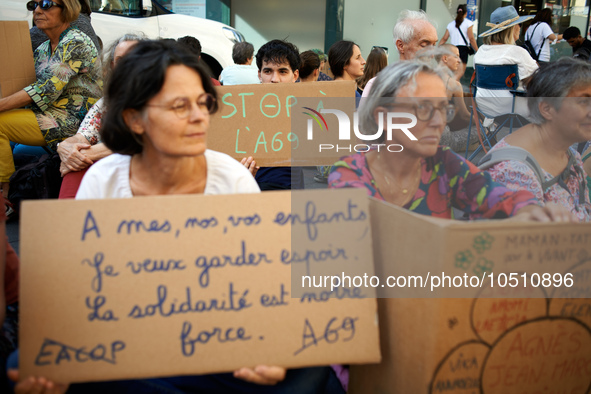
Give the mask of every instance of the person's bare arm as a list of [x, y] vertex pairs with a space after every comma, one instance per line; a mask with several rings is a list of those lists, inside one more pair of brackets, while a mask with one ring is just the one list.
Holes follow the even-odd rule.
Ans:
[[[64, 161], [61, 162], [60, 167], [60, 172], [63, 178], [63, 176], [72, 171], [80, 171], [86, 168], [98, 160], [103, 158], [112, 154], [112, 151], [106, 147], [103, 143], [98, 143], [100, 144], [93, 145], [87, 148], [82, 145], [78, 151], [78, 153], [87, 158], [90, 161], [83, 160], [82, 162], [76, 161], [77, 165], [71, 164], [75, 162], [68, 161], [69, 165]], [[60, 143], [58, 150], [61, 148], [63, 143]], [[80, 169], [74, 169], [75, 167]]]
[[249, 156], [250, 157], [245, 157], [239, 162], [248, 169], [251, 173], [254, 178], [260, 167], [261, 166], [257, 166], [257, 164], [253, 157]]
[[462, 85], [458, 81], [453, 81], [457, 83], [457, 86], [453, 93], [453, 101], [456, 108], [456, 116], [459, 116], [463, 120], [469, 123], [470, 117], [470, 113], [467, 108], [464, 97]]
[[14, 390], [15, 394], [65, 394], [69, 386], [68, 384], [64, 384], [56, 383], [47, 379], [48, 378], [31, 376], [19, 381], [19, 371], [15, 369], [10, 369], [7, 373], [9, 379], [16, 383]]
[[21, 90], [9, 96], [4, 98], [0, 98], [0, 112], [21, 108], [33, 102], [30, 96], [23, 90]]
[[83, 149], [82, 152], [83, 153], [90, 159], [94, 162], [112, 154], [113, 152], [102, 143], [100, 143], [93, 145], [87, 149]]
[[474, 51], [476, 51], [478, 50], [478, 46], [474, 37], [473, 30], [473, 26], [470, 26], [467, 31], [468, 37], [468, 39]]
[[578, 218], [564, 207], [554, 203], [548, 203], [543, 207], [536, 205], [529, 205], [520, 209], [511, 219], [517, 221], [528, 221], [551, 222], [578, 222]]
[[446, 43], [449, 38], [449, 31], [446, 29], [444, 36], [441, 39], [438, 45], [439, 46], [440, 46]]
[[79, 171], [94, 163], [81, 150], [90, 148], [91, 146], [83, 135], [79, 134], [75, 134], [74, 136], [70, 137], [59, 143], [57, 150], [58, 153], [62, 162], [62, 165], [70, 171]]
[[259, 365], [252, 369], [250, 368], [242, 368], [234, 372], [234, 377], [253, 383], [264, 385], [274, 385], [284, 380], [286, 373], [286, 369], [278, 366], [271, 366]]

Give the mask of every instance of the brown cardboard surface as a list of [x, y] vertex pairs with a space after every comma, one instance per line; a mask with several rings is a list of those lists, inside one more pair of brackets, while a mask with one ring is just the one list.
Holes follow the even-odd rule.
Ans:
[[35, 81], [36, 77], [35, 73], [33, 55], [28, 24], [26, 21], [0, 21], [0, 62], [0, 97], [6, 97], [22, 89]]
[[570, 288], [535, 288], [530, 291], [511, 291], [507, 288], [495, 293], [490, 288], [472, 289], [472, 298], [396, 298], [379, 298], [381, 364], [353, 366], [351, 370], [350, 393], [588, 393], [591, 385], [591, 224], [519, 223], [504, 221], [465, 223], [437, 220], [411, 213], [374, 199], [370, 204], [376, 272], [378, 276], [408, 274], [408, 268], [430, 261], [431, 273], [461, 274], [485, 265], [495, 273], [526, 272], [530, 275], [548, 273], [573, 273], [574, 285]]
[[[370, 236], [358, 240], [357, 227], [369, 227], [368, 217], [362, 222], [336, 224], [281, 220], [290, 214], [306, 217], [297, 207], [314, 205], [318, 214], [341, 212], [351, 200], [367, 213], [367, 200], [363, 191], [280, 192], [248, 195], [211, 196], [166, 196], [94, 201], [24, 201], [21, 223], [20, 365], [22, 376], [42, 375], [58, 381], [71, 382], [195, 374], [231, 371], [239, 367], [263, 364], [289, 367], [376, 362], [380, 360], [375, 299], [329, 299], [319, 300], [292, 298], [290, 292], [291, 269], [284, 256], [297, 252], [301, 255], [329, 244], [354, 254], [353, 248], [367, 255], [367, 271], [372, 272]], [[291, 250], [293, 234], [313, 226], [316, 237], [300, 244], [304, 250]], [[359, 262], [340, 259], [344, 269]], [[336, 226], [346, 231], [337, 238], [332, 234]], [[310, 258], [309, 265], [322, 264]], [[291, 205], [296, 198], [302, 202]]]
[[[355, 108], [354, 94], [355, 89], [353, 81], [335, 81], [329, 82], [242, 85], [217, 87], [219, 109], [212, 117], [210, 131], [208, 135], [208, 148], [226, 153], [239, 160], [252, 155], [260, 166], [280, 166], [333, 164], [344, 152], [318, 155], [318, 143], [322, 141], [320, 132], [315, 141], [308, 141], [304, 138], [308, 117], [302, 112], [309, 112], [302, 107], [323, 108], [326, 101], [335, 98], [351, 98], [346, 104], [348, 113], [352, 114]], [[325, 116], [328, 129], [338, 130], [336, 116]]]

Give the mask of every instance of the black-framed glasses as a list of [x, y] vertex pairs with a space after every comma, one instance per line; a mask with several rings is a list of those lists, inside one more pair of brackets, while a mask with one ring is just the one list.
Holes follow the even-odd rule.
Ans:
[[410, 103], [396, 103], [395, 106], [402, 106], [409, 107], [413, 108], [416, 116], [418, 120], [423, 121], [427, 121], [431, 120], [434, 114], [435, 110], [439, 110], [443, 116], [447, 121], [451, 120], [455, 116], [456, 110], [455, 105], [447, 103], [447, 104], [436, 106], [429, 101], [424, 101], [416, 104]]
[[55, 6], [63, 9], [65, 7], [64, 6], [53, 1], [49, 0], [44, 0], [37, 2], [32, 0], [26, 3], [27, 10], [32, 11], [34, 11], [38, 6], [43, 10], [48, 10], [52, 7]]
[[[180, 98], [176, 100], [171, 104], [162, 105], [154, 104], [150, 104], [146, 106], [153, 107], [163, 107], [173, 111], [181, 119], [188, 118], [192, 110], [192, 105], [188, 98]], [[196, 104], [202, 112], [211, 113], [214, 109], [216, 100], [210, 93], [206, 93], [199, 96]]]

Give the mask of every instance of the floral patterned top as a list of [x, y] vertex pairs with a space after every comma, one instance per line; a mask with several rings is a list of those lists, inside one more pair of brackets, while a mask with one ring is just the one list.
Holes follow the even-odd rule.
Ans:
[[[586, 186], [585, 173], [579, 172], [573, 167], [566, 183], [568, 190], [556, 183], [550, 187], [545, 191], [542, 190], [542, 186], [534, 172], [528, 165], [522, 162], [513, 160], [509, 160], [498, 163], [487, 170], [493, 179], [512, 190], [525, 190], [530, 192], [535, 195], [540, 205], [544, 205], [548, 202], [553, 202], [565, 207], [578, 217], [581, 222], [587, 222], [591, 221], [591, 205], [589, 197], [589, 191], [585, 186], [585, 201], [579, 201], [579, 189], [580, 185]], [[503, 139], [496, 144], [492, 150], [508, 147], [512, 146]], [[578, 152], [572, 152], [575, 153], [576, 164], [582, 169], [583, 164], [580, 156]], [[553, 175], [544, 170], [545, 181], [553, 179]]]
[[88, 141], [90, 145], [94, 145], [101, 142], [101, 137], [99, 132], [102, 120], [103, 115], [106, 109], [103, 97], [96, 102], [88, 112], [79, 127], [78, 133], [83, 135]]
[[[440, 146], [434, 156], [422, 160], [420, 182], [419, 187], [412, 198], [403, 208], [417, 213], [440, 218], [452, 218], [452, 207], [471, 214], [471, 218], [503, 218], [514, 215], [521, 208], [528, 205], [537, 204], [535, 197], [529, 192], [524, 191], [514, 192], [493, 181], [488, 173], [481, 171], [471, 163], [456, 154], [447, 147]], [[359, 187], [366, 188], [368, 195], [384, 201], [384, 199], [368, 166], [364, 153], [359, 153], [343, 158], [335, 163], [328, 179], [329, 187], [333, 188], [352, 187]]]
[[68, 28], [60, 36], [60, 40], [55, 50], [52, 54], [49, 40], [40, 45], [35, 51], [35, 58], [36, 82], [24, 88], [35, 104], [30, 107], [35, 114], [40, 128], [50, 148], [54, 149], [58, 142], [75, 134], [82, 120], [90, 108], [102, 95], [102, 76], [100, 60], [95, 46], [87, 35], [76, 29]]

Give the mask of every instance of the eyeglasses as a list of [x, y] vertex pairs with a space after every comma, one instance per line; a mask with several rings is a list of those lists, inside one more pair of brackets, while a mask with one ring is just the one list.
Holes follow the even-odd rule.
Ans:
[[[153, 107], [164, 107], [175, 112], [179, 119], [184, 119], [188, 117], [191, 113], [192, 109], [192, 105], [188, 98], [182, 98], [177, 100], [171, 105], [165, 105], [151, 104], [146, 106]], [[210, 93], [206, 93], [199, 96], [196, 104], [202, 112], [212, 113], [215, 107], [216, 100]]]
[[30, 1], [26, 3], [27, 10], [32, 11], [34, 11], [38, 6], [43, 10], [48, 10], [52, 7], [55, 6], [63, 9], [65, 7], [62, 5], [57, 3], [50, 0], [43, 0], [39, 2], [34, 1]]
[[[576, 102], [579, 106], [588, 110], [589, 109], [591, 109], [591, 97], [579, 97], [573, 100]], [[572, 100], [573, 99], [569, 98], [570, 99]]]
[[456, 110], [455, 106], [452, 104], [446, 104], [435, 107], [432, 103], [428, 101], [424, 101], [417, 104], [403, 103], [396, 103], [395, 106], [404, 106], [413, 108], [416, 116], [418, 120], [424, 121], [428, 121], [432, 119], [435, 110], [439, 110], [444, 118], [447, 120], [451, 120], [455, 116]]

